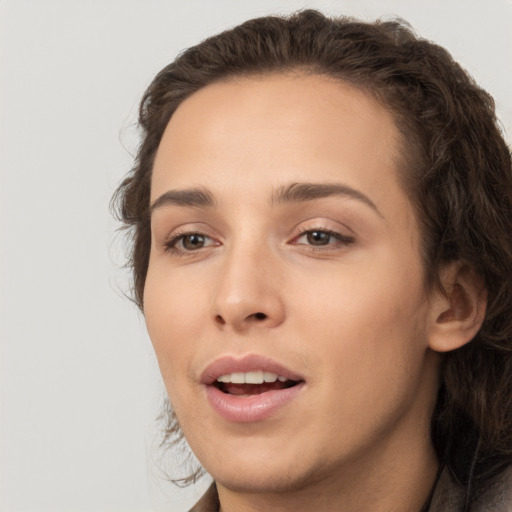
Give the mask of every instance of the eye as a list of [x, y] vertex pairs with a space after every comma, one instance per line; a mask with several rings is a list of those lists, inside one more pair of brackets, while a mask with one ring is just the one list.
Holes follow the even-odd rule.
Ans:
[[165, 243], [166, 252], [179, 253], [194, 252], [206, 247], [218, 245], [220, 244], [203, 233], [199, 233], [191, 232], [192, 233], [177, 234]]
[[304, 232], [293, 240], [293, 243], [298, 245], [301, 244], [317, 247], [323, 247], [331, 245], [349, 245], [354, 242], [354, 239], [337, 232], [326, 230], [315, 229], [313, 230], [309, 230]]

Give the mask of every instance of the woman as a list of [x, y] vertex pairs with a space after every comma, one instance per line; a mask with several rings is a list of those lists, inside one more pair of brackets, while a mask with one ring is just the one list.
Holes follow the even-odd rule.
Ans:
[[404, 24], [393, 22], [368, 24], [348, 19], [329, 19], [315, 11], [304, 11], [288, 18], [268, 17], [253, 20], [192, 47], [159, 73], [141, 101], [140, 120], [144, 135], [135, 166], [118, 190], [121, 217], [133, 235], [134, 298], [143, 311], [173, 410], [167, 434], [172, 441], [182, 434], [215, 484], [194, 510], [332, 510], [357, 511], [512, 510], [511, 474], [512, 432], [510, 401], [512, 389], [512, 177], [509, 151], [497, 127], [492, 101], [440, 47], [415, 37]]

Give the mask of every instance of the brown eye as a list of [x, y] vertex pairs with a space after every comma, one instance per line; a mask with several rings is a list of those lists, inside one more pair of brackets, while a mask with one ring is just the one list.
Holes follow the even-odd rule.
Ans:
[[328, 245], [331, 240], [332, 233], [324, 231], [311, 231], [306, 234], [306, 239], [309, 245], [320, 246]]
[[182, 237], [182, 247], [186, 250], [190, 250], [190, 251], [194, 250], [199, 249], [205, 246], [205, 236], [198, 234], [189, 234], [191, 235], [186, 235]]
[[195, 232], [189, 232], [191, 233], [180, 234], [176, 235], [170, 240], [165, 243], [165, 251], [171, 254], [178, 255], [183, 255], [198, 252], [202, 249], [207, 247], [220, 245], [219, 243], [210, 237], [204, 234]]
[[355, 241], [353, 237], [344, 235], [338, 232], [328, 230], [316, 229], [305, 231], [291, 242], [295, 245], [303, 245], [313, 247], [337, 248], [350, 246]]

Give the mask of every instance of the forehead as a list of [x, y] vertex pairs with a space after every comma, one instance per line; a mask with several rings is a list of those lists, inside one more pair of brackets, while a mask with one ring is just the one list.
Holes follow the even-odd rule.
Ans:
[[[399, 188], [397, 168], [400, 161], [400, 134], [389, 112], [372, 96], [343, 82], [328, 77], [295, 72], [234, 79], [209, 85], [196, 92], [179, 106], [167, 126], [155, 159], [152, 187], [152, 201], [167, 189], [194, 186], [204, 186], [222, 191], [229, 185], [243, 187], [253, 195], [266, 186], [275, 188], [289, 182], [300, 181], [343, 182], [352, 187], [362, 189], [377, 199], [392, 187], [395, 196]], [[389, 201], [389, 195], [381, 200]]]

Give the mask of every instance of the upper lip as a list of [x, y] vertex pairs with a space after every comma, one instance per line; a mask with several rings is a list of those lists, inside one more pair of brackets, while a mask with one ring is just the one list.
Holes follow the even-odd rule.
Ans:
[[287, 368], [281, 364], [265, 356], [254, 354], [249, 354], [240, 357], [230, 356], [221, 356], [207, 366], [201, 374], [200, 379], [200, 384], [210, 385], [215, 382], [219, 376], [238, 372], [247, 372], [261, 370], [266, 372], [270, 372], [294, 381], [303, 381], [304, 379], [301, 375]]

